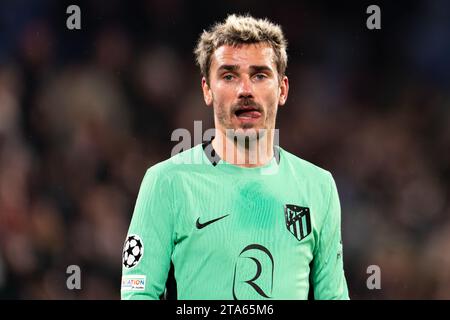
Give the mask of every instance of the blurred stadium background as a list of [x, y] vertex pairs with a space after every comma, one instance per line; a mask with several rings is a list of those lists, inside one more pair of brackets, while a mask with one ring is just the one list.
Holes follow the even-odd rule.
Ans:
[[[169, 0], [121, 2], [117, 1], [83, 1], [79, 2], [7, 0], [0, 3], [0, 299], [119, 299], [121, 252], [139, 186], [146, 168], [169, 157], [176, 142], [169, 140], [175, 128], [193, 129], [193, 120], [203, 120], [203, 130], [213, 127], [212, 110], [204, 106], [200, 89], [200, 77], [192, 51], [200, 32], [229, 13], [251, 13], [258, 17], [267, 17], [282, 25], [289, 42], [288, 74], [291, 88], [287, 105], [278, 112], [281, 145], [287, 150], [333, 172], [341, 197], [345, 270], [352, 299], [450, 299], [450, 121], [450, 2], [444, 0], [404, 2], [335, 2], [331, 4], [274, 1], [265, 5], [258, 1], [188, 2]], [[371, 31], [366, 28], [366, 8], [370, 3], [381, 6], [382, 30]], [[73, 264], [80, 265], [82, 273], [82, 290], [66, 289], [66, 267]], [[68, 31], [66, 25], [68, 4], [78, 4], [81, 9], [81, 30]], [[368, 265], [378, 265], [381, 269], [381, 290], [369, 290], [366, 286]]]

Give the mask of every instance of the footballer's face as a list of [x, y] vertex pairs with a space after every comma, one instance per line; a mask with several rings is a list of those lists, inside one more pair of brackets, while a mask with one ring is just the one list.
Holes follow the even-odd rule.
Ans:
[[206, 105], [214, 107], [215, 125], [218, 130], [225, 134], [227, 129], [233, 129], [235, 134], [244, 134], [251, 129], [260, 133], [262, 129], [274, 129], [276, 116], [278, 106], [284, 105], [288, 95], [288, 80], [286, 76], [280, 79], [276, 67], [274, 50], [268, 45], [263, 43], [234, 46], [224, 45], [215, 50], [211, 57], [209, 85], [204, 77], [201, 81]]

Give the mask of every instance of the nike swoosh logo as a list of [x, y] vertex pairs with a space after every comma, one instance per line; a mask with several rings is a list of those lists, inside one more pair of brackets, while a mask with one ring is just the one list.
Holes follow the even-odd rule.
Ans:
[[196, 224], [197, 229], [201, 229], [211, 224], [228, 216], [229, 214], [222, 216], [218, 218], [208, 221], [204, 223], [200, 223], [199, 219], [201, 218], [199, 218], [197, 219]]

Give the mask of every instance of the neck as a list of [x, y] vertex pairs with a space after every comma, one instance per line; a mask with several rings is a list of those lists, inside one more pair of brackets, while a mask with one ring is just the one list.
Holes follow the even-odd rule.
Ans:
[[274, 155], [273, 153], [274, 129], [267, 129], [265, 134], [258, 138], [246, 139], [244, 135], [240, 136], [236, 135], [228, 134], [222, 130], [216, 128], [216, 135], [212, 143], [214, 149], [221, 159], [231, 164], [243, 167], [256, 167], [263, 166], [270, 162]]

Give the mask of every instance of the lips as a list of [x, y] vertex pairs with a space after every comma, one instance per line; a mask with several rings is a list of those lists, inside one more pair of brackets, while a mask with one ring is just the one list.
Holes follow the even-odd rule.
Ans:
[[255, 107], [251, 106], [241, 106], [234, 112], [237, 118], [259, 118], [261, 115], [261, 113], [259, 109]]

